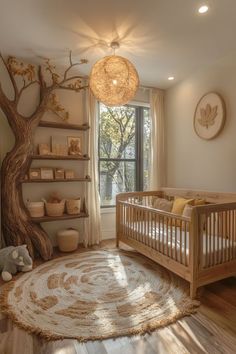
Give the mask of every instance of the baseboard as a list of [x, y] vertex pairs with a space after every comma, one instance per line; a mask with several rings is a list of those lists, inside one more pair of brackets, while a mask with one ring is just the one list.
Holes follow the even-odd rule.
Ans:
[[114, 240], [116, 236], [115, 232], [115, 229], [108, 229], [106, 230], [102, 230], [102, 240], [113, 239], [114, 237]]

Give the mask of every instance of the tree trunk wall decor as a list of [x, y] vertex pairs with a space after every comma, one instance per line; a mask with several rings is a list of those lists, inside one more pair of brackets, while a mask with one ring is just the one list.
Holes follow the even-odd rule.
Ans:
[[[30, 166], [34, 148], [33, 140], [35, 131], [43, 115], [46, 111], [51, 110], [64, 120], [68, 119], [68, 113], [58, 102], [54, 91], [59, 89], [66, 90], [79, 91], [88, 87], [83, 84], [83, 77], [76, 75], [69, 75], [69, 71], [74, 67], [88, 62], [84, 59], [76, 63], [72, 62], [71, 51], [69, 58], [69, 65], [62, 77], [56, 73], [55, 68], [46, 58], [44, 67], [39, 66], [37, 72], [34, 65], [21, 63], [12, 57], [5, 59], [0, 53], [0, 58], [8, 73], [14, 92], [14, 97], [11, 101], [4, 92], [2, 85], [0, 80], [0, 106], [12, 130], [15, 137], [15, 144], [12, 150], [6, 154], [1, 167], [1, 199], [2, 227], [3, 235], [6, 245], [16, 245], [26, 244], [32, 257], [37, 253], [45, 260], [51, 259], [53, 248], [50, 240], [46, 233], [40, 225], [33, 222], [23, 201], [21, 182], [27, 173]], [[18, 112], [18, 106], [23, 93], [34, 85], [39, 85], [39, 102], [35, 110], [30, 117], [25, 117]], [[50, 79], [48, 84], [45, 78], [47, 73]], [[19, 86], [19, 78], [23, 82]]]

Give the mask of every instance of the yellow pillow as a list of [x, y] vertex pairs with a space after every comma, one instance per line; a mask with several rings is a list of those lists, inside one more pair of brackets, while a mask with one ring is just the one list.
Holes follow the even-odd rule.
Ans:
[[196, 206], [205, 205], [206, 203], [207, 202], [203, 199], [195, 199], [193, 205]]
[[186, 204], [193, 204], [194, 200], [195, 199], [187, 199], [179, 197], [176, 197], [174, 201], [173, 206], [171, 212], [175, 214], [182, 215], [184, 208]]

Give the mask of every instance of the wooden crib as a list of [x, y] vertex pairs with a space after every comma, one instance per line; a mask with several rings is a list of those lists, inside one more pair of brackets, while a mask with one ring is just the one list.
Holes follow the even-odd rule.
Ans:
[[[158, 191], [123, 193], [116, 196], [116, 227], [117, 247], [121, 241], [190, 282], [190, 297], [195, 299], [198, 288], [209, 283], [232, 276], [236, 276], [236, 194], [217, 193], [168, 188], [164, 188]], [[190, 218], [159, 210], [152, 207], [152, 201], [155, 196], [168, 199], [178, 196], [186, 198], [204, 198], [207, 204], [194, 207]]]

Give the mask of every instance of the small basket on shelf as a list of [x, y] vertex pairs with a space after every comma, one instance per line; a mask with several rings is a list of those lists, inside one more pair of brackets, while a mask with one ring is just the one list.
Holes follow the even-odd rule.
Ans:
[[75, 215], [80, 213], [81, 205], [81, 199], [80, 197], [76, 199], [70, 199], [66, 200], [66, 208], [67, 214], [71, 215]]
[[62, 200], [55, 196], [51, 196], [53, 197], [50, 197], [48, 201], [47, 201], [43, 199], [44, 203], [45, 203], [46, 213], [49, 216], [62, 216], [64, 212], [65, 208], [65, 200]]
[[26, 206], [28, 210], [31, 217], [43, 217], [45, 214], [44, 203], [43, 201], [37, 202], [32, 202], [29, 200], [27, 200]]

